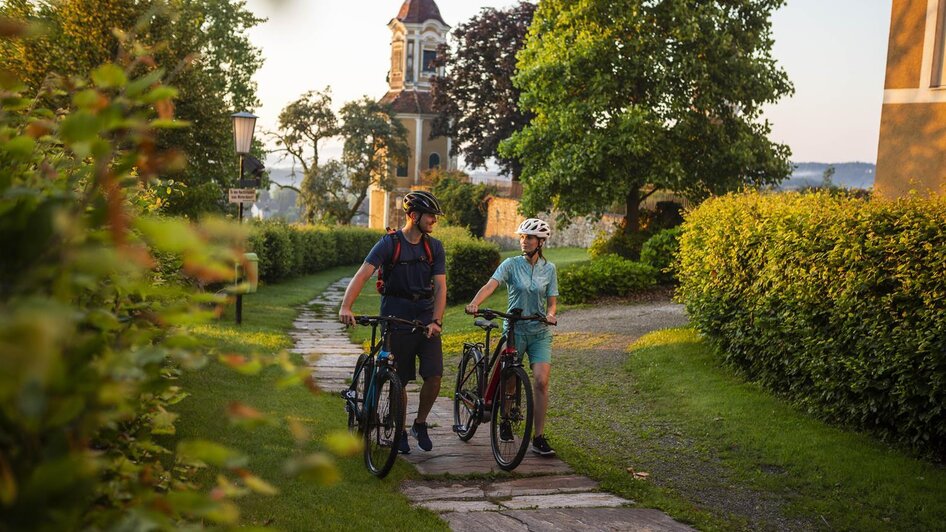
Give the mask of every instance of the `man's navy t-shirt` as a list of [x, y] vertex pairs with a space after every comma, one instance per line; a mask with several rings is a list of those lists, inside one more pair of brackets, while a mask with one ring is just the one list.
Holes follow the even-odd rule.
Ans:
[[[427, 263], [426, 252], [422, 241], [412, 245], [405, 237], [400, 229], [396, 233], [401, 243], [399, 262], [408, 261], [409, 263], [395, 266], [385, 284], [396, 290], [411, 293], [419, 293], [431, 290], [430, 281], [434, 275], [445, 275], [445, 252], [442, 244], [439, 240], [428, 237], [434, 264]], [[381, 315], [419, 321], [426, 324], [433, 320], [433, 298], [414, 301], [396, 296], [382, 296]], [[376, 268], [383, 266], [388, 268], [393, 257], [395, 246], [394, 239], [389, 235], [385, 235], [375, 245], [364, 260]]]

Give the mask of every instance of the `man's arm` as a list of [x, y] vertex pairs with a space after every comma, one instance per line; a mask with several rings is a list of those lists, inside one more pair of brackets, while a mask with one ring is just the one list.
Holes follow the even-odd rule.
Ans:
[[344, 297], [339, 312], [339, 321], [350, 326], [355, 324], [354, 316], [352, 312], [351, 308], [361, 291], [364, 285], [373, 274], [376, 268], [368, 262], [364, 262], [361, 266], [352, 279], [346, 289]]
[[[433, 319], [442, 322], [446, 306], [446, 276], [442, 274], [433, 276], [434, 290], [434, 300]], [[442, 331], [442, 327], [433, 322], [427, 325], [427, 337], [439, 335]]]

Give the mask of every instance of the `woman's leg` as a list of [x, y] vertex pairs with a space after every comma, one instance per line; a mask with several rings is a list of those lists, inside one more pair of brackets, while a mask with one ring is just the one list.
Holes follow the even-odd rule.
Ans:
[[534, 436], [540, 436], [544, 435], [544, 426], [548, 404], [549, 388], [550, 363], [544, 362], [538, 362], [531, 365], [533, 377], [534, 395]]

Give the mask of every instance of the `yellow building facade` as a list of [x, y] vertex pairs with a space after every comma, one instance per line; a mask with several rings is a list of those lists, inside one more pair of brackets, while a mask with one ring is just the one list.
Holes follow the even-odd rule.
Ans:
[[912, 191], [946, 193], [946, 0], [893, 0], [875, 183], [874, 190], [880, 197], [893, 198], [902, 197]]
[[394, 18], [388, 24], [391, 34], [391, 65], [388, 75], [389, 90], [380, 101], [392, 107], [397, 118], [406, 127], [409, 156], [407, 164], [395, 169], [397, 186], [390, 192], [373, 185], [369, 191], [369, 228], [397, 227], [405, 222], [400, 206], [402, 196], [413, 189], [427, 189], [429, 184], [422, 182], [422, 174], [429, 169], [438, 168], [448, 170], [456, 168], [456, 160], [451, 155], [451, 139], [444, 137], [431, 138], [431, 131], [436, 114], [432, 108], [431, 77], [442, 73], [432, 64], [439, 46], [445, 43], [449, 27], [442, 18], [434, 0], [405, 0]]

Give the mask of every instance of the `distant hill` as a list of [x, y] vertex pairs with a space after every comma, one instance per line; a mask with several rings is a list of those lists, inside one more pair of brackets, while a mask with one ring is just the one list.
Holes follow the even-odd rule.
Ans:
[[834, 185], [844, 188], [871, 189], [875, 178], [875, 165], [870, 163], [856, 162], [834, 163], [802, 162], [793, 164], [795, 169], [789, 178], [783, 182], [779, 188], [785, 190], [793, 190], [811, 186], [817, 187], [822, 185], [824, 172], [830, 166], [836, 168], [831, 180]]

